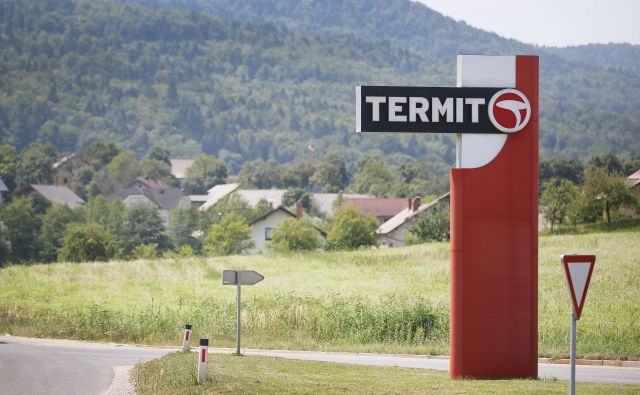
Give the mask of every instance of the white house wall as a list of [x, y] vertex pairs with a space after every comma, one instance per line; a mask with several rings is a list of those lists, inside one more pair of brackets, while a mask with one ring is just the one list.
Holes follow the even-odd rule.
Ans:
[[265, 229], [270, 228], [274, 229], [286, 219], [292, 217], [284, 212], [279, 210], [278, 209], [262, 220], [252, 225], [251, 234], [252, 239], [254, 242], [254, 247], [250, 250], [246, 251], [250, 254], [262, 253], [267, 251], [268, 245], [265, 239]]

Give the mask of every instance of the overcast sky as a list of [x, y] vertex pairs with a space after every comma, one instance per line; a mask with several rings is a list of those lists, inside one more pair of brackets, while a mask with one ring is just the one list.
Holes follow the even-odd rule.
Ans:
[[590, 43], [628, 43], [640, 45], [640, 1], [636, 0], [417, 0], [435, 10], [456, 20], [463, 20], [469, 25], [493, 32], [508, 38], [513, 38], [526, 43], [551, 46], [580, 45]]

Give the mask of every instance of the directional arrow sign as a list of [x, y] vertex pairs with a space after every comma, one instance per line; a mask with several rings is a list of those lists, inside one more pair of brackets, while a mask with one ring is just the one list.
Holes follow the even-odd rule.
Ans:
[[583, 308], [595, 262], [596, 257], [593, 255], [563, 255], [561, 259], [564, 269], [566, 281], [569, 287], [573, 310], [576, 319], [579, 319]]
[[231, 270], [223, 270], [222, 277], [222, 285], [238, 285], [238, 278], [240, 278], [240, 285], [253, 285], [263, 280], [264, 276], [252, 270], [243, 270], [239, 271]]

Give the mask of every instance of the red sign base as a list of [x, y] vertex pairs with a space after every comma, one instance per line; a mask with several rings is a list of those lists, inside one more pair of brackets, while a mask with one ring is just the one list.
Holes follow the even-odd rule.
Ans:
[[538, 56], [516, 56], [516, 88], [527, 96], [531, 105], [531, 120], [522, 131], [509, 135], [501, 151], [491, 162], [479, 169], [451, 169], [451, 378], [480, 378], [484, 379], [537, 378], [537, 335], [538, 212]]

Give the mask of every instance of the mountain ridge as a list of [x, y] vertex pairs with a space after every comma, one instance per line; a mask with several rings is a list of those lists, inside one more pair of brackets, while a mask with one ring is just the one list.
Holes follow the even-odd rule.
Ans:
[[[81, 0], [64, 0], [54, 4], [44, 1], [22, 2], [3, 0], [0, 25], [0, 143], [12, 143], [23, 149], [32, 140], [52, 140], [62, 151], [78, 150], [98, 138], [110, 138], [142, 155], [154, 143], [172, 149], [174, 156], [193, 156], [203, 151], [220, 157], [235, 171], [246, 160], [259, 159], [286, 162], [304, 159], [307, 145], [317, 146], [318, 156], [335, 151], [353, 162], [364, 153], [383, 156], [393, 165], [418, 160], [439, 163], [443, 170], [452, 163], [455, 148], [449, 136], [382, 135], [370, 140], [353, 134], [353, 87], [358, 84], [431, 85], [455, 85], [455, 56], [438, 57], [400, 46], [389, 40], [368, 39], [349, 32], [326, 34], [297, 32], [268, 21], [254, 24], [206, 12], [144, 5], [128, 1], [107, 1], [96, 4]], [[640, 79], [594, 66], [577, 68], [553, 53], [542, 58], [560, 66], [541, 81], [541, 152], [549, 156], [585, 156], [613, 150], [624, 155], [637, 155], [640, 121], [634, 111], [639, 105]], [[402, 5], [395, 13], [413, 5], [400, 0], [389, 3]], [[265, 0], [254, 3], [268, 5], [280, 0]], [[601, 90], [608, 94], [605, 101], [597, 95]], [[348, 6], [357, 0], [339, 2]]]

